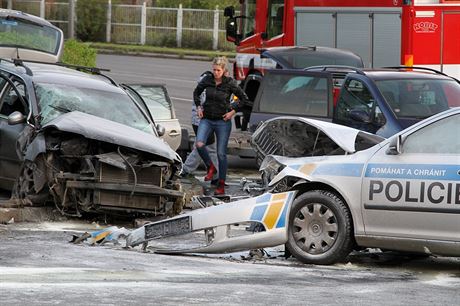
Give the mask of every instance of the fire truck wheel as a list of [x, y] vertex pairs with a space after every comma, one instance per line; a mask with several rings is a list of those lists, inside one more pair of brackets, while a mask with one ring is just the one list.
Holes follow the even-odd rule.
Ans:
[[294, 202], [290, 213], [288, 231], [288, 240], [286, 244], [286, 248], [292, 255], [303, 263], [316, 264], [332, 264], [342, 260], [351, 252], [353, 244], [351, 215], [349, 209], [337, 195], [331, 192], [322, 190], [313, 190], [305, 193], [298, 197]]

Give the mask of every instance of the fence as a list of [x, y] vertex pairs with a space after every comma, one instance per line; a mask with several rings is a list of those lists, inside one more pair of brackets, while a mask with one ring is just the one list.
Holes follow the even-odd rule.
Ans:
[[[127, 44], [134, 44], [206, 49], [234, 50], [234, 45], [225, 40], [225, 19], [222, 12], [217, 6], [215, 10], [185, 9], [181, 5], [177, 8], [169, 8], [147, 7], [145, 2], [141, 5], [132, 5], [112, 4], [111, 0], [101, 0], [99, 5], [105, 12], [104, 19], [99, 23], [107, 29], [99, 39], [108, 42]], [[74, 38], [79, 25], [76, 12], [78, 8], [78, 0], [68, 0], [68, 2], [61, 2], [41, 0], [0, 0], [2, 7], [23, 11], [46, 19], [64, 31], [66, 38]]]

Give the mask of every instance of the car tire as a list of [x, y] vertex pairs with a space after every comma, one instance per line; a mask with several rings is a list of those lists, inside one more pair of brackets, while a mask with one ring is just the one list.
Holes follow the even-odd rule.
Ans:
[[289, 219], [287, 249], [292, 255], [303, 263], [314, 264], [332, 264], [342, 260], [351, 252], [353, 244], [352, 233], [352, 221], [349, 209], [337, 195], [331, 192], [322, 190], [315, 190], [304, 193], [295, 200], [291, 209]]
[[[18, 178], [13, 189], [13, 197], [19, 200], [21, 204], [31, 206], [43, 206], [48, 198], [49, 196], [49, 192], [47, 188], [45, 188], [46, 178], [46, 174], [45, 163], [43, 155], [39, 155], [34, 162], [26, 160], [23, 164]], [[44, 175], [38, 179], [37, 175]]]

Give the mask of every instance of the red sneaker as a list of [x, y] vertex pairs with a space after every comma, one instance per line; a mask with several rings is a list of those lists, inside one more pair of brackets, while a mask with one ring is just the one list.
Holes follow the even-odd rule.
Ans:
[[212, 180], [212, 179], [214, 175], [217, 171], [217, 170], [213, 164], [212, 162], [207, 172], [207, 174], [204, 179], [204, 181], [208, 181]]
[[218, 187], [216, 189], [214, 194], [217, 195], [224, 195], [225, 193], [225, 180], [219, 180]]

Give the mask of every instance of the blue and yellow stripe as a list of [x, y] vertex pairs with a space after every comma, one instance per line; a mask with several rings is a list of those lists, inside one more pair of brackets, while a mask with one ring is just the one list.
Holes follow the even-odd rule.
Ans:
[[279, 194], [265, 194], [256, 198], [256, 204], [260, 204], [254, 208], [250, 218], [251, 221], [261, 222], [265, 226], [266, 230], [270, 230], [274, 228], [282, 228], [286, 226], [286, 217], [289, 204], [294, 193], [283, 193]]

